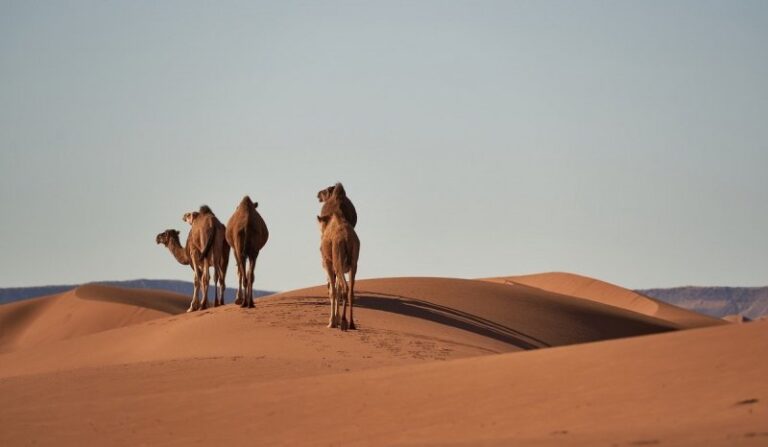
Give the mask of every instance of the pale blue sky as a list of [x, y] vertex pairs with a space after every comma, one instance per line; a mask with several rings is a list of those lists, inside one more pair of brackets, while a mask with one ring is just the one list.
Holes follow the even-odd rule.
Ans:
[[[283, 290], [321, 283], [325, 278], [319, 262], [316, 191], [341, 179], [359, 210], [360, 276], [489, 276], [557, 270], [581, 273], [630, 287], [768, 284], [768, 2], [699, 1], [499, 2], [404, 1], [400, 2], [163, 2], [151, 1], [37, 2], [0, 0], [0, 287], [140, 278], [191, 278], [153, 238], [165, 228], [187, 229], [180, 215], [206, 202], [225, 223], [244, 193], [255, 198], [272, 234], [257, 267], [256, 288]], [[236, 284], [233, 259], [228, 283]]]

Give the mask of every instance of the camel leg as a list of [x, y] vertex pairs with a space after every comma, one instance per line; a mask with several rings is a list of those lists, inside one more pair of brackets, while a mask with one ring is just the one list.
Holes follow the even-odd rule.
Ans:
[[251, 308], [255, 307], [254, 303], [253, 294], [253, 288], [255, 276], [254, 273], [256, 261], [258, 256], [258, 251], [251, 260], [249, 265], [248, 280], [247, 297], [248, 295], [248, 303], [247, 307]]
[[[226, 279], [227, 261], [225, 260], [220, 266], [219, 282], [220, 290], [220, 305], [225, 305], [226, 283]], [[229, 257], [229, 250], [226, 251], [226, 256]]]
[[201, 285], [200, 310], [208, 309], [208, 293], [210, 278], [209, 266], [205, 262], [203, 265], [203, 271], [201, 277]]
[[328, 289], [330, 305], [330, 312], [328, 328], [333, 328], [337, 327], [337, 315], [336, 296], [335, 275], [329, 273], [329, 285]]
[[353, 317], [354, 297], [355, 278], [356, 272], [356, 267], [353, 266], [350, 271], [350, 279], [348, 295], [348, 300], [350, 304], [350, 309], [349, 330], [355, 330], [357, 329], [355, 325]]
[[224, 306], [225, 302], [224, 297], [226, 292], [225, 275], [226, 274], [222, 273], [219, 278], [220, 298], [220, 305]]
[[244, 282], [245, 284], [244, 265], [244, 257], [236, 251], [235, 254], [237, 267], [238, 281], [238, 288], [236, 296], [235, 305], [241, 305], [243, 301], [243, 293], [245, 289]]
[[238, 290], [236, 299], [235, 304], [242, 305], [244, 299], [243, 294], [244, 296], [246, 279], [243, 269], [240, 269], [238, 273]]
[[334, 298], [333, 308], [334, 322], [334, 327], [340, 327], [341, 323], [340, 308], [340, 285], [338, 281], [338, 276], [335, 277]]
[[247, 272], [248, 268], [247, 264], [248, 262], [248, 256], [244, 257], [243, 272], [243, 284], [242, 299], [240, 305], [243, 309], [248, 307], [248, 276]]
[[198, 310], [198, 308], [199, 304], [197, 299], [198, 293], [198, 286], [196, 280], [193, 287], [193, 294], [190, 306], [187, 310], [187, 312], [192, 312]]
[[214, 293], [215, 291], [214, 307], [217, 307], [221, 305], [220, 302], [220, 290], [219, 286], [220, 278], [220, 270], [218, 266], [214, 266], [214, 289], [215, 287]]
[[241, 305], [242, 308], [247, 308], [252, 307], [252, 304], [250, 303], [252, 287], [253, 276], [253, 260], [246, 256], [245, 255], [244, 262], [244, 282], [243, 299]]
[[198, 269], [194, 268], [195, 274], [193, 281], [193, 291], [192, 300], [188, 309], [187, 312], [192, 312], [197, 310], [199, 305], [198, 301], [199, 283], [200, 283]]
[[347, 300], [343, 298], [347, 295], [348, 285], [344, 273], [340, 273], [337, 277], [340, 283], [339, 292], [339, 297], [344, 299], [343, 309], [341, 315], [341, 330], [345, 332], [348, 328], [348, 322], [346, 318]]

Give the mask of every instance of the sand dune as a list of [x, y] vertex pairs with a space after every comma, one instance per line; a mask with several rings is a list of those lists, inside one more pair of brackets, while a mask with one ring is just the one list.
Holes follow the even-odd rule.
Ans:
[[[597, 303], [575, 299], [527, 287], [513, 287], [480, 281], [439, 278], [394, 278], [358, 281], [357, 314], [361, 337], [345, 337], [342, 342], [335, 341], [339, 333], [326, 330], [328, 306], [325, 286], [289, 292], [261, 299], [257, 310], [249, 312], [230, 306], [163, 319], [159, 311], [140, 306], [166, 307], [177, 312], [186, 307], [186, 297], [129, 292], [104, 286], [93, 287], [56, 298], [58, 307], [42, 313], [16, 336], [8, 333], [15, 346], [28, 348], [7, 355], [9, 366], [0, 368], [0, 376], [148, 361], [235, 356], [276, 356], [289, 363], [333, 358], [336, 351], [353, 352], [380, 362], [356, 362], [344, 368], [357, 368], [366, 363], [376, 366], [407, 363], [411, 360], [446, 359], [564, 345], [670, 331], [675, 328], [667, 322]], [[53, 321], [62, 311], [79, 316], [73, 320]], [[134, 306], [122, 304], [136, 297]], [[103, 332], [108, 324], [114, 325], [109, 332]]]
[[[517, 286], [504, 286], [478, 281], [447, 278], [389, 278], [358, 281], [357, 287], [360, 305], [364, 308], [380, 310], [438, 322], [497, 339], [519, 349], [532, 349], [668, 331], [675, 327], [667, 322], [599, 303], [589, 302], [550, 292]], [[286, 297], [307, 295], [320, 298], [326, 293], [323, 287], [282, 294]]]
[[537, 274], [489, 278], [484, 280], [511, 285], [524, 285], [573, 297], [585, 299], [625, 309], [675, 323], [680, 328], [690, 328], [714, 326], [724, 324], [722, 320], [707, 316], [671, 305], [625, 288], [596, 279], [570, 273], [555, 272]]
[[157, 291], [145, 291], [95, 285], [83, 286], [62, 294], [12, 303], [0, 306], [0, 352], [39, 345], [130, 325], [183, 312], [188, 304], [188, 299], [172, 293]]
[[[58, 296], [0, 307], [5, 352], [0, 353], [0, 445], [137, 445], [190, 445], [226, 442], [238, 445], [693, 445], [761, 445], [768, 441], [768, 322], [677, 331], [678, 324], [623, 308], [522, 285], [440, 278], [390, 278], [358, 281], [358, 331], [343, 332], [326, 328], [328, 304], [324, 285], [259, 299], [256, 309], [244, 310], [232, 305], [186, 315], [187, 297], [137, 291], [135, 296], [109, 287], [87, 288]], [[56, 319], [64, 311], [73, 314], [67, 319]]]

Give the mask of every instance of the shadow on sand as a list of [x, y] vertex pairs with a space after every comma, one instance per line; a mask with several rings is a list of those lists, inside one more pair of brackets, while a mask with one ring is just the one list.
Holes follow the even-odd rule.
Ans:
[[[526, 350], [550, 347], [550, 345], [541, 340], [484, 318], [444, 306], [429, 302], [402, 296], [363, 291], [356, 291], [355, 302], [355, 307], [359, 307], [413, 317], [460, 329], [497, 340]], [[320, 300], [311, 302], [305, 302], [304, 305], [328, 305], [328, 300]], [[292, 298], [321, 299], [321, 296], [295, 296]]]

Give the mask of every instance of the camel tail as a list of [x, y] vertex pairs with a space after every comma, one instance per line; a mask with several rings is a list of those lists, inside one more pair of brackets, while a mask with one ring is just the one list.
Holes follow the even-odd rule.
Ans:
[[253, 216], [251, 215], [255, 212], [255, 208], [252, 207], [248, 209], [249, 218], [248, 219], [248, 223], [243, 229], [243, 242], [241, 248], [242, 251], [241, 254], [244, 258], [246, 252], [250, 249], [246, 248], [249, 247], [250, 238], [254, 237], [251, 230], [250, 225]]
[[345, 275], [346, 267], [350, 265], [349, 261], [351, 258], [351, 254], [349, 248], [345, 242], [341, 242], [337, 247], [338, 255], [333, 257], [334, 269], [338, 275]]
[[209, 254], [212, 248], [213, 244], [215, 240], [217, 230], [215, 226], [212, 226], [211, 230], [209, 232], [209, 237], [207, 238], [207, 242], [201, 254], [202, 258], [206, 258]]

